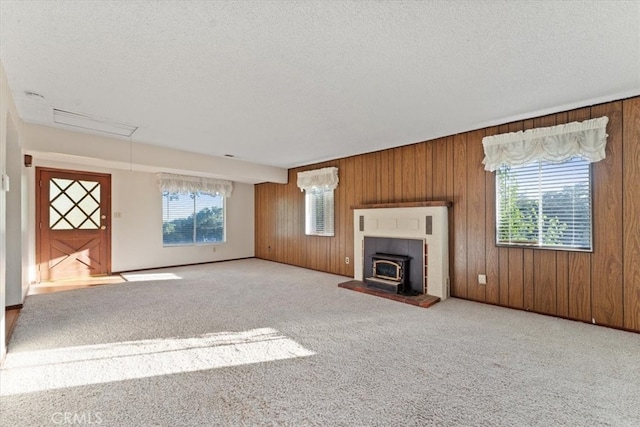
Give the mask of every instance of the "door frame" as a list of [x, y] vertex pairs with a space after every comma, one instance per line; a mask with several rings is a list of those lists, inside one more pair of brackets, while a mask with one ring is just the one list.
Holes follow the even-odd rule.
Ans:
[[104, 173], [74, 170], [46, 167], [37, 167], [35, 169], [35, 240], [36, 282], [41, 284], [41, 271], [40, 266], [42, 261], [41, 257], [42, 241], [41, 233], [42, 227], [42, 217], [40, 201], [42, 190], [41, 172], [55, 172], [71, 174], [79, 174], [104, 178], [108, 179], [109, 184], [108, 189], [108, 193], [106, 196], [106, 206], [104, 207], [107, 217], [107, 228], [104, 237], [107, 240], [105, 261], [106, 265], [106, 275], [112, 274], [111, 261], [112, 236], [111, 229], [111, 174]]

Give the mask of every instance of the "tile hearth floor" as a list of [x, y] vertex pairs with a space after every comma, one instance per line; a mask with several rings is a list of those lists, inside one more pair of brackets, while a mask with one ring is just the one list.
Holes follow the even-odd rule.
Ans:
[[367, 294], [389, 299], [400, 302], [426, 308], [430, 307], [440, 301], [439, 297], [424, 294], [415, 296], [407, 296], [399, 294], [395, 294], [372, 288], [366, 286], [362, 281], [352, 280], [338, 284], [339, 287]]

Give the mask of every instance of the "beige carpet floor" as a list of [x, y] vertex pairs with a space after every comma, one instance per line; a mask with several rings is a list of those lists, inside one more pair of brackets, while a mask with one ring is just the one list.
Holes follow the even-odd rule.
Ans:
[[116, 426], [240, 426], [263, 425], [304, 426], [639, 426], [640, 421], [640, 335], [566, 320], [450, 298], [426, 309], [338, 288], [344, 277], [253, 259], [127, 274], [128, 282], [28, 297], [17, 323], [0, 376], [0, 426], [39, 426], [69, 424]]

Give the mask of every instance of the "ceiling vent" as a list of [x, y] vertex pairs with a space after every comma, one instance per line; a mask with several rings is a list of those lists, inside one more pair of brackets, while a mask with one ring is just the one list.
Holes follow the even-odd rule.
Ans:
[[55, 123], [70, 126], [76, 127], [88, 130], [128, 137], [132, 136], [139, 127], [130, 125], [99, 118], [92, 117], [88, 115], [81, 114], [53, 108], [53, 119]]

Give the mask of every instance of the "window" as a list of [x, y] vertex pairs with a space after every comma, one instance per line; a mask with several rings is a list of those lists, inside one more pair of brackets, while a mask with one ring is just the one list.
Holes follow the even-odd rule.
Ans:
[[334, 189], [316, 189], [314, 190], [309, 190], [305, 192], [305, 234], [309, 235], [334, 236]]
[[159, 188], [162, 196], [163, 232], [163, 242], [164, 246], [203, 244], [225, 241], [225, 199], [231, 197], [233, 186], [232, 182], [213, 178], [171, 174], [162, 172], [157, 174]]
[[537, 161], [518, 166], [503, 166], [496, 171], [496, 196], [497, 210], [496, 221], [497, 245], [504, 245], [572, 250], [592, 251], [591, 169], [589, 161], [579, 157], [575, 157], [560, 163]]
[[297, 177], [297, 184], [300, 189], [305, 192], [305, 235], [334, 236], [334, 191], [337, 187], [339, 182], [337, 167], [327, 167], [327, 168], [298, 172]]
[[163, 246], [203, 244], [225, 241], [224, 197], [201, 192], [189, 192], [183, 193], [163, 191], [162, 207], [163, 221]]

